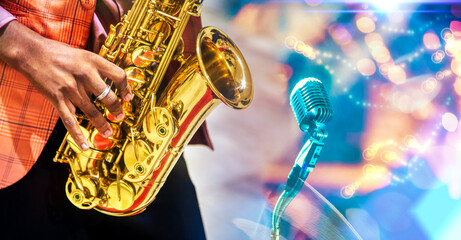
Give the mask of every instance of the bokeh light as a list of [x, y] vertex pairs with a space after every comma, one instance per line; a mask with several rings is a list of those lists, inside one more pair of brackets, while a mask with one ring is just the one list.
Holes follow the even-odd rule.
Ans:
[[445, 75], [446, 74], [442, 71], [438, 71], [437, 73], [436, 71], [435, 78], [440, 81], [444, 79]]
[[382, 46], [378, 46], [371, 49], [371, 53], [374, 59], [379, 63], [386, 63], [390, 61], [391, 59], [390, 53], [388, 49], [386, 47]]
[[393, 151], [385, 151], [383, 152], [382, 152], [380, 157], [383, 162], [388, 162], [395, 161], [397, 158], [397, 154]]
[[315, 59], [316, 55], [313, 48], [311, 46], [307, 45], [306, 46], [302, 54], [306, 57], [307, 57], [312, 60]]
[[367, 58], [366, 58], [359, 60], [357, 63], [357, 69], [361, 74], [365, 76], [369, 76], [373, 75], [376, 71], [376, 67], [373, 61]]
[[445, 46], [445, 50], [446, 54], [447, 55], [451, 57], [456, 56], [458, 52], [461, 48], [461, 41], [457, 41], [452, 39], [450, 40], [448, 40]]
[[407, 147], [412, 148], [418, 148], [420, 145], [417, 139], [412, 135], [408, 135], [404, 137], [404, 143]]
[[336, 24], [335, 26], [331, 26], [329, 29], [329, 32], [332, 37], [336, 43], [340, 45], [344, 45], [352, 41], [352, 36], [345, 26], [344, 26], [341, 24]]
[[370, 49], [372, 49], [376, 47], [383, 46], [384, 44], [384, 43], [383, 39], [381, 35], [375, 32], [374, 33], [370, 33], [365, 36], [365, 42]]
[[352, 197], [355, 193], [356, 190], [353, 185], [348, 185], [344, 187], [343, 187], [340, 192], [341, 192], [341, 196], [346, 199], [348, 199]]
[[455, 92], [460, 96], [461, 96], [461, 79], [459, 76], [454, 83], [453, 85], [454, 87]]
[[363, 170], [363, 174], [367, 177], [371, 177], [376, 174], [376, 167], [374, 165], [370, 164], [366, 164], [365, 166], [364, 164]]
[[359, 17], [356, 22], [356, 25], [359, 30], [364, 33], [370, 33], [374, 31], [375, 29], [375, 25], [374, 21], [370, 18], [365, 16], [361, 17]]
[[449, 41], [454, 40], [454, 36], [453, 33], [450, 28], [443, 28], [441, 32], [441, 36], [444, 41]]
[[432, 31], [424, 34], [423, 38], [423, 42], [426, 48], [432, 50], [438, 49], [441, 46], [439, 37], [433, 32]]
[[452, 71], [448, 69], [447, 69], [443, 71], [444, 77], [448, 77], [452, 75]]
[[294, 47], [294, 50], [299, 53], [303, 53], [306, 47], [306, 45], [301, 41], [297, 41]]
[[405, 82], [406, 80], [406, 74], [402, 67], [401, 67], [397, 65], [394, 65], [389, 68], [388, 77], [390, 81], [396, 84], [401, 84]]
[[345, 55], [350, 58], [354, 59], [360, 57], [361, 55], [361, 49], [359, 43], [358, 45], [355, 41], [351, 41], [343, 45], [341, 45], [341, 48]]
[[439, 63], [443, 61], [441, 60], [443, 60], [445, 56], [445, 52], [441, 50], [440, 50], [436, 51], [436, 52], [432, 54], [431, 59], [434, 63]]
[[454, 58], [458, 59], [456, 60], [461, 60], [461, 48], [457, 49], [454, 55]]
[[447, 131], [452, 132], [456, 131], [456, 130], [458, 126], [458, 119], [453, 113], [447, 112], [442, 115], [442, 125]]
[[379, 67], [379, 71], [383, 76], [387, 76], [389, 72], [390, 66], [390, 64], [381, 64]]
[[421, 86], [421, 90], [425, 93], [430, 93], [434, 91], [434, 90], [437, 85], [437, 81], [434, 78], [430, 78], [422, 82]]
[[306, 57], [310, 59], [310, 60], [314, 60], [316, 57], [316, 52], [313, 47], [308, 44], [304, 43], [303, 41], [299, 41], [296, 37], [292, 36], [287, 36], [289, 37], [286, 37], [284, 42], [286, 47], [289, 49], [293, 49], [296, 52], [302, 54]]
[[453, 73], [459, 76], [461, 76], [461, 60], [455, 59], [453, 59], [451, 63], [451, 69]]
[[461, 36], [461, 22], [456, 20], [455, 20], [450, 23], [450, 29], [452, 32], [455, 38], [459, 39]]
[[290, 49], [294, 49], [295, 46], [297, 42], [298, 41], [296, 37], [292, 36], [289, 36], [285, 38], [285, 46]]
[[435, 114], [436, 109], [433, 103], [432, 102], [428, 102], [427, 104], [413, 112], [412, 115], [415, 119], [421, 120], [425, 120], [431, 117]]
[[368, 148], [364, 150], [362, 154], [364, 159], [366, 160], [370, 160], [376, 155], [377, 151], [375, 149], [371, 148]]

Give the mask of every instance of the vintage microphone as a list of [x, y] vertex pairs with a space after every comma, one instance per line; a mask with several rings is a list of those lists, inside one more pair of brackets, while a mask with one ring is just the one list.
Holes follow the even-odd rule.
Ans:
[[285, 210], [301, 189], [308, 175], [314, 168], [320, 153], [323, 147], [325, 138], [327, 137], [327, 133], [324, 128], [326, 123], [330, 121], [333, 115], [333, 111], [325, 89], [321, 81], [314, 78], [305, 78], [296, 84], [290, 95], [290, 104], [300, 128], [303, 131], [310, 134], [310, 138], [302, 148], [296, 159], [294, 166], [289, 174], [285, 188], [282, 194], [279, 198], [275, 206], [272, 218], [272, 225], [271, 240], [280, 240], [280, 220]]

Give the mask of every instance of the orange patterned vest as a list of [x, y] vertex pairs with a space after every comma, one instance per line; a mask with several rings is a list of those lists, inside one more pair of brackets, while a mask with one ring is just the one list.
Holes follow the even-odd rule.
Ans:
[[[59, 117], [51, 104], [31, 85], [27, 79], [0, 60], [0, 189], [8, 186], [19, 180], [29, 171], [36, 161], [48, 139]], [[68, 0], [64, 1], [50, 0], [10, 0], [6, 1], [0, 1], [0, 5], [16, 17], [18, 21], [47, 38], [63, 42], [78, 48], [84, 48], [88, 39], [92, 20], [95, 8], [95, 0]]]

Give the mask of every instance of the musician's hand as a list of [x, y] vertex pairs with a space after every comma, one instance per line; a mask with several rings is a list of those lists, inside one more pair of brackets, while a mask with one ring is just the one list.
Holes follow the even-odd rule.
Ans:
[[[13, 21], [0, 29], [0, 58], [24, 75], [39, 92], [52, 103], [57, 110], [67, 130], [82, 150], [87, 150], [89, 146], [87, 141], [81, 130], [75, 117], [76, 106], [85, 113], [99, 132], [106, 137], [112, 136], [113, 131], [110, 125], [92, 102], [89, 96], [91, 94], [98, 96], [105, 90], [106, 84], [103, 79], [107, 78], [113, 81], [123, 99], [128, 102], [131, 97], [131, 91], [126, 79], [125, 71], [94, 53], [83, 50], [77, 49], [65, 44], [45, 38], [16, 21]], [[102, 101], [117, 121], [124, 118], [124, 113], [120, 102], [111, 90]]]

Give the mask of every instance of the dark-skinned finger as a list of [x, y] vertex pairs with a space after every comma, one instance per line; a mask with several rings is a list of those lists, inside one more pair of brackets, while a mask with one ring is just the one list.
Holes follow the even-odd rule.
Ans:
[[76, 118], [67, 107], [67, 103], [61, 102], [57, 108], [57, 110], [62, 120], [64, 125], [69, 133], [76, 143], [81, 150], [85, 151], [89, 149], [89, 146], [87, 140], [85, 136], [82, 132]]
[[66, 105], [70, 113], [75, 116], [76, 114], [76, 108], [71, 102], [67, 100], [66, 102], [65, 100], [65, 105]]
[[[122, 106], [119, 100], [115, 94], [111, 89], [106, 96], [100, 100], [106, 107], [113, 116], [114, 116], [115, 120], [119, 121], [123, 120], [124, 116], [124, 114]], [[86, 86], [95, 96], [99, 96], [101, 94], [105, 91], [107, 85], [106, 84], [97, 74], [92, 75], [94, 76], [90, 76], [91, 80], [86, 82]]]
[[89, 97], [83, 92], [82, 93], [83, 89], [81, 91], [80, 97], [81, 96], [79, 100], [76, 100], [80, 103], [76, 106], [79, 107], [92, 123], [95, 127], [104, 137], [108, 137], [112, 136], [113, 131], [110, 125], [101, 113], [91, 101]]
[[101, 76], [109, 78], [115, 85], [124, 101], [130, 101], [132, 97], [131, 93], [131, 89], [128, 83], [127, 82], [126, 74], [124, 70], [112, 63], [98, 56], [99, 57], [94, 59], [96, 59], [96, 65], [98, 69]]
[[114, 92], [110, 91], [108, 95], [100, 101], [104, 104], [116, 121], [121, 121], [124, 119], [125, 115], [121, 103], [117, 97]]

